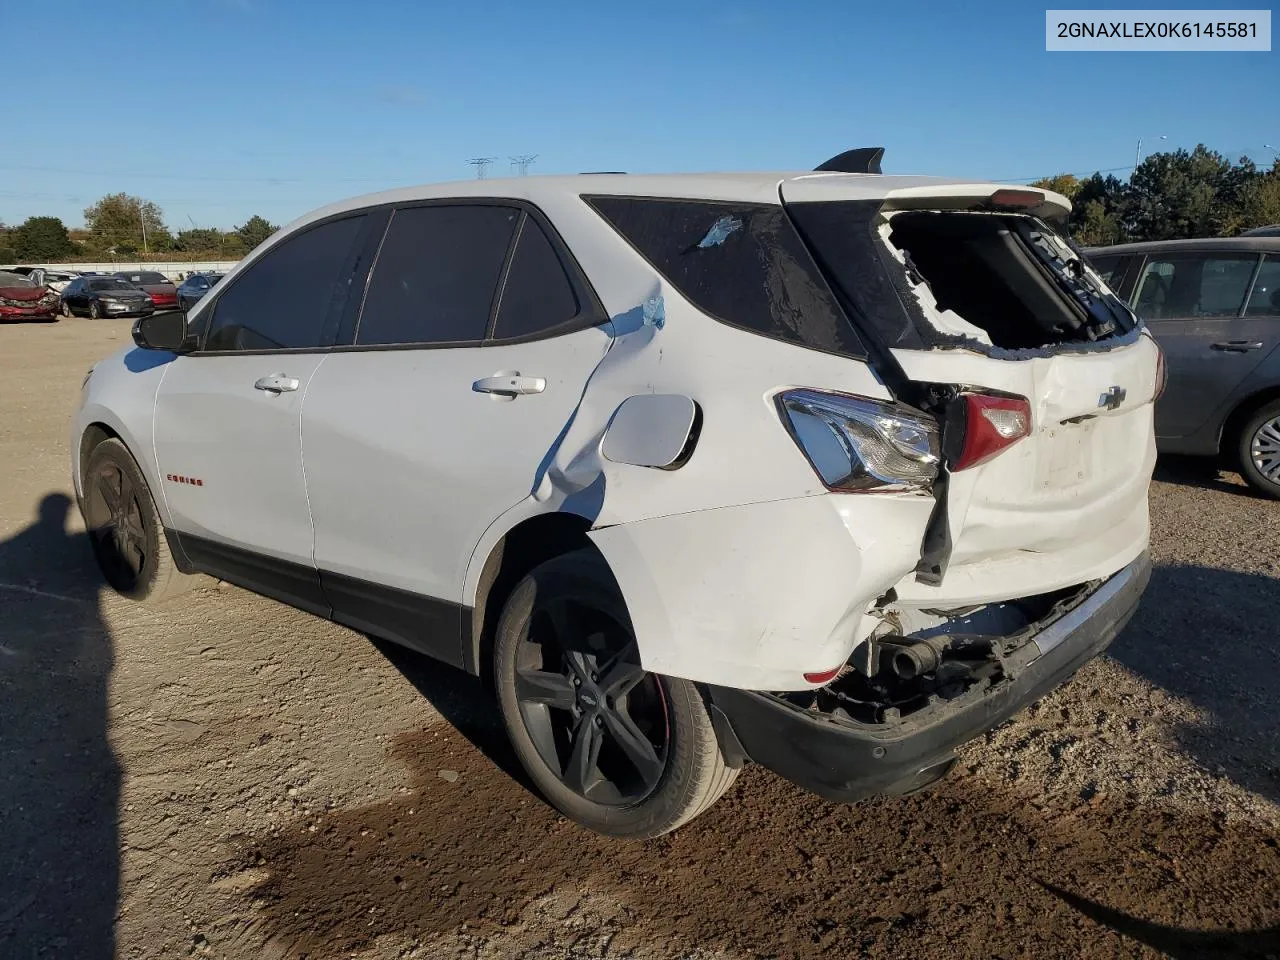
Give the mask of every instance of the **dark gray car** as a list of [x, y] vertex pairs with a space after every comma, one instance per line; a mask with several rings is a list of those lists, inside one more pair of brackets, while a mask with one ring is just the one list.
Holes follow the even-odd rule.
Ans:
[[1280, 333], [1280, 237], [1256, 236], [1127, 244], [1087, 250], [1090, 261], [1148, 325], [1166, 355], [1169, 383], [1155, 410], [1156, 442], [1162, 452], [1199, 455], [1225, 455], [1256, 490], [1280, 499]]
[[177, 295], [178, 308], [182, 310], [188, 310], [206, 294], [225, 274], [215, 272], [197, 273], [188, 276], [178, 288]]

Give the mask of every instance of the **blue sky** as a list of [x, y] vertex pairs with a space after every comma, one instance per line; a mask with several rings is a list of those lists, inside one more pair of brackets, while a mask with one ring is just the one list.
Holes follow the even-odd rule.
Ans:
[[44, 39], [59, 49], [38, 68], [7, 73], [8, 114], [31, 109], [31, 123], [7, 125], [16, 138], [0, 148], [0, 219], [11, 224], [45, 213], [79, 226], [83, 208], [105, 193], [123, 190], [158, 202], [171, 228], [235, 225], [257, 212], [279, 223], [331, 200], [393, 186], [470, 177], [470, 157], [499, 156], [492, 173], [506, 172], [510, 154], [538, 154], [531, 172], [807, 169], [849, 146], [885, 145], [885, 171], [1003, 179], [1126, 167], [1141, 136], [1145, 150], [1204, 144], [1270, 161], [1264, 142], [1280, 146], [1280, 53], [1045, 53], [1044, 6], [1024, 3], [846, 2], [613, 3], [398, 0], [42, 0], [38, 18]]

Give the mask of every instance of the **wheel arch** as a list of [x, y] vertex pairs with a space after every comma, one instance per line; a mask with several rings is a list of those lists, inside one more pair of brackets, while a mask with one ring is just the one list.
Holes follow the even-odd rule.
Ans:
[[463, 625], [463, 667], [481, 677], [487, 685], [492, 683], [492, 653], [495, 630], [507, 597], [524, 576], [537, 566], [555, 557], [581, 549], [597, 550], [587, 535], [592, 521], [579, 514], [563, 511], [538, 514], [521, 520], [500, 537], [490, 549], [480, 569], [473, 601], [469, 607], [470, 622]]
[[129, 445], [111, 425], [101, 421], [93, 421], [86, 426], [81, 434], [78, 453], [79, 485], [82, 490], [85, 473], [91, 453], [99, 444], [108, 439], [120, 439], [127, 449]]
[[1224, 420], [1219, 436], [1218, 449], [1219, 455], [1235, 460], [1241, 430], [1249, 417], [1260, 407], [1270, 402], [1280, 399], [1280, 384], [1272, 384], [1251, 393], [1239, 401]]

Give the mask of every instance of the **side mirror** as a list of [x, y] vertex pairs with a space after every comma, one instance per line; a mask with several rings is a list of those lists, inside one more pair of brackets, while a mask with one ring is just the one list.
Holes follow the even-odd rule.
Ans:
[[186, 315], [184, 311], [175, 310], [159, 312], [138, 319], [133, 326], [132, 333], [134, 341], [140, 348], [148, 350], [161, 350], [181, 354], [190, 352], [196, 348], [196, 338], [189, 335]]

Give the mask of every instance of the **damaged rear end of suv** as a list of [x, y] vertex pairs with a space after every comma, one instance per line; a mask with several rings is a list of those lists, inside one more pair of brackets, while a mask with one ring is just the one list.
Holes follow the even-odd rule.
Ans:
[[[1041, 190], [944, 181], [897, 184], [884, 177], [817, 174], [782, 181], [779, 193], [789, 218], [867, 349], [868, 361], [900, 409], [826, 391], [782, 391], [776, 398], [780, 416], [830, 493], [872, 504], [878, 497], [929, 497], [933, 502], [923, 529], [897, 531], [918, 540], [916, 563], [866, 606], [851, 655], [810, 689], [763, 691], [711, 686], [715, 717], [727, 753], [753, 760], [832, 800], [916, 791], [943, 776], [956, 761], [956, 749], [1060, 685], [1107, 646], [1130, 618], [1149, 579], [1147, 492], [1154, 460], [1152, 406], [1164, 383], [1163, 359], [1154, 341], [1059, 229], [1070, 205], [1062, 198]], [[862, 508], [849, 506], [851, 532]]]

